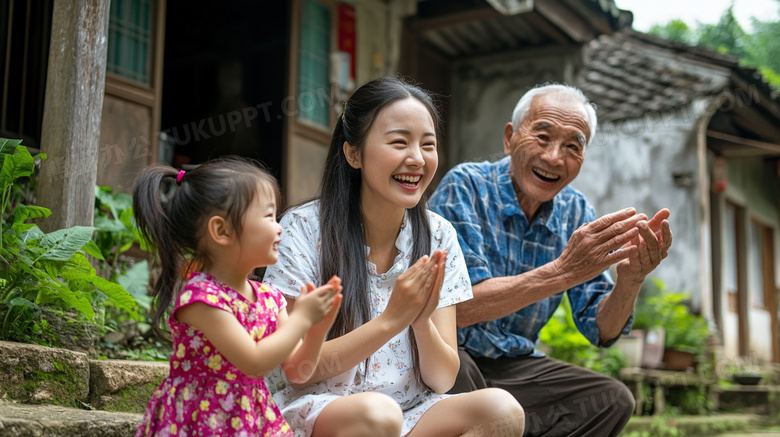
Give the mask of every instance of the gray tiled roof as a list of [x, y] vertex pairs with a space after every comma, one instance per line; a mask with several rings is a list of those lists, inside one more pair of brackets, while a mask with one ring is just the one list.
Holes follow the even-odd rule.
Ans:
[[[585, 63], [577, 84], [598, 107], [599, 120], [605, 122], [636, 117], [651, 111], [660, 111], [685, 105], [697, 98], [715, 94], [721, 91], [728, 82], [728, 67], [736, 66], [736, 58], [679, 43], [669, 42], [656, 37], [654, 42], [643, 39], [644, 35], [631, 31], [625, 31], [610, 35], [603, 35], [588, 44], [585, 53]], [[688, 56], [684, 59], [675, 52], [685, 50]]]

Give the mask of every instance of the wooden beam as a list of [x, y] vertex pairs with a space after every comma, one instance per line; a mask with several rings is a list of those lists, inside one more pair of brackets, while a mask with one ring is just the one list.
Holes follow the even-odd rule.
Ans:
[[719, 132], [711, 130], [707, 130], [707, 137], [716, 139], [737, 145], [743, 145], [758, 149], [775, 153], [780, 153], [780, 144], [776, 144], [759, 141], [740, 137]]
[[505, 17], [497, 21], [497, 27], [504, 29], [508, 34], [518, 40], [522, 38], [528, 39], [521, 42], [525, 43], [530, 42], [530, 45], [535, 46], [542, 44], [544, 35], [530, 25], [526, 18], [532, 14], [526, 14], [522, 16]]
[[562, 0], [566, 5], [569, 8], [577, 12], [581, 16], [597, 31], [604, 34], [611, 34], [615, 31], [605, 17], [606, 13], [600, 14], [594, 11], [590, 8], [581, 0]]
[[162, 97], [164, 52], [165, 28], [166, 18], [167, 0], [156, 0], [156, 9], [154, 14], [155, 26], [153, 35], [154, 47], [154, 56], [152, 62], [152, 84], [154, 91], [151, 121], [153, 134], [151, 139], [152, 145], [152, 154], [148, 158], [147, 164], [154, 164], [158, 162], [160, 146], [158, 133], [161, 127]]
[[525, 13], [522, 17], [526, 19], [533, 28], [549, 38], [554, 42], [563, 45], [568, 45], [570, 41], [566, 34], [562, 33], [559, 28], [550, 23], [545, 17], [536, 11]]
[[[756, 96], [756, 103], [760, 105], [777, 120], [780, 120], [780, 106], [765, 94], [762, 93]], [[750, 84], [742, 78], [733, 72], [731, 75], [731, 80], [739, 87], [741, 92], [748, 97], [749, 101], [754, 95], [754, 91], [758, 92], [755, 84]], [[764, 102], [760, 102], [762, 98]], [[750, 100], [748, 103], [752, 103]]]
[[502, 17], [502, 15], [492, 7], [486, 7], [427, 19], [413, 20], [411, 24], [412, 30], [421, 33], [431, 30], [435, 30], [455, 25], [469, 22], [480, 21]]
[[39, 176], [38, 203], [52, 210], [52, 215], [40, 224], [42, 229], [48, 231], [80, 225], [92, 226], [94, 213], [94, 187], [96, 183], [101, 119], [105, 82], [109, 2], [101, 0], [74, 0], [70, 1], [58, 1], [54, 4], [41, 141], [41, 149], [49, 158], [42, 163]]
[[535, 3], [535, 10], [556, 26], [560, 30], [564, 32], [575, 41], [579, 43], [584, 43], [590, 41], [597, 36], [594, 31], [587, 22], [583, 20], [566, 5], [561, 3], [557, 0], [537, 0]]

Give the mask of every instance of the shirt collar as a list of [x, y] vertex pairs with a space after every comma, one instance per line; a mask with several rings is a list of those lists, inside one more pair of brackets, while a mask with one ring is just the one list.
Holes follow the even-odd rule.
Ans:
[[[412, 244], [412, 233], [408, 210], [404, 210], [404, 216], [398, 236], [395, 242], [395, 245], [399, 252], [399, 256], [403, 256], [411, 252]], [[364, 246], [366, 259], [369, 257], [370, 251], [370, 246]]]
[[[501, 219], [505, 222], [513, 216], [519, 216], [530, 226], [528, 219], [520, 207], [514, 187], [510, 172], [510, 156], [507, 156], [496, 163], [496, 182], [499, 192], [499, 200], [501, 204]], [[552, 200], [542, 204], [534, 222], [545, 227], [552, 232], [556, 233], [560, 229], [562, 208], [561, 201], [561, 193], [559, 192]]]

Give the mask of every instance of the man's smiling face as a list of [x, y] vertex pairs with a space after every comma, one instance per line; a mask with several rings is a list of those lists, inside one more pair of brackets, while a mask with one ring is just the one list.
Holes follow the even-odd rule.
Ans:
[[510, 170], [521, 207], [530, 221], [543, 203], [550, 200], [576, 177], [580, 170], [584, 159], [584, 154], [590, 132], [587, 115], [581, 103], [561, 95], [548, 94], [536, 97], [531, 104], [527, 116], [515, 130], [510, 122], [505, 128], [504, 143], [504, 153], [511, 156]]

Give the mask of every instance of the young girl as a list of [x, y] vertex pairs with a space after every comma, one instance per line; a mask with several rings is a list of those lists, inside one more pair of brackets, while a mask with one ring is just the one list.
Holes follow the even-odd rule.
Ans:
[[[305, 381], [316, 364], [322, 343], [336, 315], [341, 298], [340, 279], [334, 276], [316, 290], [311, 284], [302, 287], [295, 313], [287, 317], [285, 300], [275, 288], [246, 279], [253, 269], [276, 262], [281, 227], [275, 221], [278, 190], [275, 178], [252, 163], [237, 159], [223, 159], [208, 162], [187, 173], [165, 166], [152, 166], [141, 172], [133, 193], [135, 218], [142, 233], [158, 249], [162, 270], [153, 290], [157, 306], [153, 321], [158, 334], [160, 320], [175, 297], [175, 305], [169, 319], [174, 352], [170, 362], [170, 373], [153, 395], [136, 436], [198, 435], [203, 436], [293, 436], [262, 379], [272, 369], [282, 363], [289, 381]], [[185, 259], [201, 271], [189, 273], [189, 279], [178, 294]]]
[[523, 433], [524, 417], [521, 406], [504, 390], [488, 389], [455, 396], [442, 395], [453, 386], [459, 367], [456, 333], [455, 304], [472, 297], [466, 266], [452, 224], [426, 209], [425, 193], [437, 169], [438, 114], [428, 94], [421, 89], [394, 79], [384, 78], [367, 83], [354, 92], [336, 124], [322, 179], [319, 199], [289, 211], [281, 221], [283, 232], [280, 247], [280, 261], [266, 270], [265, 280], [283, 290], [294, 315], [302, 301], [297, 285], [305, 282], [322, 283], [334, 274], [344, 279], [344, 309], [337, 315], [316, 370], [305, 384], [291, 380], [277, 369], [267, 379], [279, 391], [273, 396], [298, 436], [370, 436], [374, 437], [488, 435], [517, 436]]

